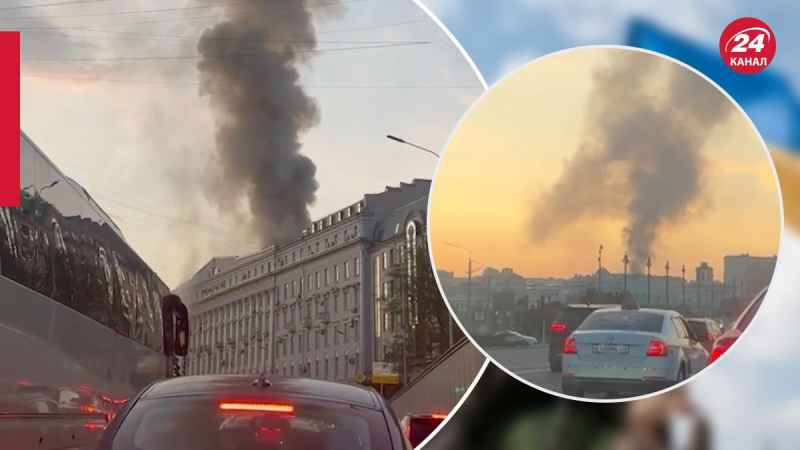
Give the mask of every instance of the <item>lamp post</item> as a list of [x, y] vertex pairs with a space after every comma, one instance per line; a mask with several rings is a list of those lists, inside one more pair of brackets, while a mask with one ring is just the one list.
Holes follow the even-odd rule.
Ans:
[[630, 261], [627, 252], [626, 252], [622, 261], [624, 266], [623, 281], [623, 299], [624, 301], [626, 294], [627, 296], [627, 268]]
[[[474, 312], [472, 307], [471, 298], [471, 288], [472, 266], [473, 260], [471, 256], [471, 249], [467, 247], [462, 246], [445, 242], [444, 244], [453, 247], [468, 251], [468, 266], [467, 297], [467, 307], [469, 318], [467, 326], [471, 333], [473, 330]], [[453, 320], [451, 315], [449, 322], [450, 345], [452, 346], [453, 342]]]
[[438, 158], [440, 157], [438, 154], [428, 149], [418, 145], [414, 144], [403, 139], [392, 135], [385, 136], [389, 139], [397, 142], [403, 144], [413, 147], [428, 153]]
[[669, 270], [670, 268], [669, 263], [667, 260], [665, 267], [666, 272], [665, 285], [666, 301], [666, 305], [669, 306]]
[[602, 243], [600, 246], [599, 244], [598, 259], [598, 303], [602, 303], [602, 282], [601, 284], [602, 278], [602, 254], [603, 248]]
[[650, 288], [651, 270], [651, 266], [652, 266], [650, 257], [649, 256], [646, 263], [647, 271], [647, 304], [649, 307], [651, 301], [650, 296]]
[[683, 264], [682, 267], [682, 300], [684, 307], [686, 304], [686, 279], [685, 275], [686, 271], [685, 268], [685, 264]]

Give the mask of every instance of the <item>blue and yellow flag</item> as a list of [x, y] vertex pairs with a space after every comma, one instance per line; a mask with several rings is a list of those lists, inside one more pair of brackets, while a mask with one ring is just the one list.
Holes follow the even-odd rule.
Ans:
[[634, 21], [629, 29], [628, 45], [657, 52], [683, 62], [706, 75], [732, 96], [752, 120], [766, 142], [776, 167], [783, 197], [786, 225], [800, 232], [800, 104], [787, 79], [772, 66], [756, 74], [741, 74], [732, 70], [726, 65], [717, 51], [709, 49], [689, 40], [665, 31], [647, 21]]

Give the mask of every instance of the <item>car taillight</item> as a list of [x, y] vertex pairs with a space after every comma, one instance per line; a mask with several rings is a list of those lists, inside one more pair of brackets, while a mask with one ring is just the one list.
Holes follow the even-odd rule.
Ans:
[[658, 341], [651, 341], [648, 348], [646, 355], [649, 357], [662, 357], [667, 356], [667, 346], [664, 342]]
[[551, 326], [550, 330], [553, 331], [557, 332], [566, 330], [566, 325], [561, 323], [553, 323]]
[[709, 342], [713, 342], [714, 340], [713, 334], [709, 333], [706, 336], [706, 340]]
[[269, 412], [291, 414], [294, 412], [294, 406], [290, 405], [280, 404], [256, 403], [222, 403], [218, 406], [221, 410], [230, 411], [239, 411], [262, 412]]
[[446, 415], [438, 414], [433, 414], [431, 417], [435, 419], [439, 419], [444, 420], [446, 417]]
[[712, 348], [709, 364], [714, 362], [726, 352], [733, 344], [736, 340], [736, 338], [729, 337], [717, 340]]
[[565, 340], [564, 347], [564, 353], [567, 354], [577, 354], [577, 349], [575, 339], [570, 337]]

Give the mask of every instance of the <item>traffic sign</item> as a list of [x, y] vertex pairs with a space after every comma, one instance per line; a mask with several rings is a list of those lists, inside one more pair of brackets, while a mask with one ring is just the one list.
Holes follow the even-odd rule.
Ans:
[[364, 382], [366, 378], [364, 374], [362, 373], [358, 373], [355, 377], [355, 378], [358, 383], [362, 383]]

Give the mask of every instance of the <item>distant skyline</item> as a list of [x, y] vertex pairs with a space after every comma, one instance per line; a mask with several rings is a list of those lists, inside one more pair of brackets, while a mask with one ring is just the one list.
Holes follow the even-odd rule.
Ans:
[[[81, 183], [122, 229], [129, 244], [173, 288], [213, 257], [254, 251], [261, 247], [249, 228], [246, 198], [229, 198], [226, 207], [239, 212], [223, 214], [209, 199], [206, 179], [214, 152], [216, 128], [208, 97], [198, 97], [197, 40], [208, 27], [224, 19], [225, 10], [202, 7], [184, 11], [157, 0], [65, 4], [13, 9], [31, 2], [11, 0], [0, 19], [3, 28], [21, 28], [21, 127], [63, 172]], [[302, 152], [315, 162], [319, 184], [314, 205], [309, 209], [312, 219], [328, 214], [370, 193], [417, 178], [432, 178], [436, 162], [430, 155], [385, 139], [391, 133], [439, 152], [463, 112], [484, 90], [467, 60], [439, 26], [411, 0], [351, 2], [335, 7], [312, 5], [319, 52], [307, 56], [300, 68], [300, 82], [320, 106], [321, 123], [302, 136]], [[262, 5], [241, 5], [243, 11], [268, 8]], [[309, 39], [282, 35], [282, 39]]]
[[[599, 245], [603, 244], [603, 266], [614, 272], [622, 272], [622, 258], [626, 251], [634, 257], [623, 233], [630, 221], [626, 211], [632, 190], [619, 170], [626, 160], [605, 167], [604, 187], [575, 194], [592, 196], [590, 209], [574, 208], [558, 214], [566, 219], [553, 223], [544, 239], [531, 239], [531, 206], [541, 205], [544, 194], [571, 180], [563, 177], [579, 150], [597, 141], [585, 140], [598, 125], [587, 122], [593, 95], [598, 71], [610, 65], [613, 50], [595, 49], [564, 53], [530, 64], [494, 87], [465, 117], [447, 147], [434, 182], [430, 209], [432, 253], [436, 268], [466, 274], [468, 251], [446, 245], [450, 243], [470, 248], [476, 266], [513, 267], [524, 277], [569, 277], [576, 273], [596, 272]], [[722, 118], [699, 149], [700, 192], [688, 202], [683, 213], [658, 225], [651, 254], [653, 273], [662, 273], [668, 259], [673, 273], [684, 263], [689, 271], [704, 261], [721, 273], [723, 256], [747, 253], [759, 256], [777, 255], [781, 226], [780, 208], [774, 174], [759, 137], [741, 113], [730, 104], [731, 113]], [[654, 99], [667, 103], [656, 111], [677, 107], [663, 99], [667, 75], [657, 72], [646, 81]], [[724, 95], [692, 73], [703, 84], [697, 94], [714, 98]], [[666, 135], [635, 129], [639, 139], [673, 139]], [[639, 54], [639, 58], [656, 58], [656, 64], [674, 66], [653, 55]], [[563, 209], [569, 206], [562, 201], [550, 205]], [[549, 208], [537, 214], [555, 214]], [[676, 182], [665, 185], [670, 189], [681, 184]]]

